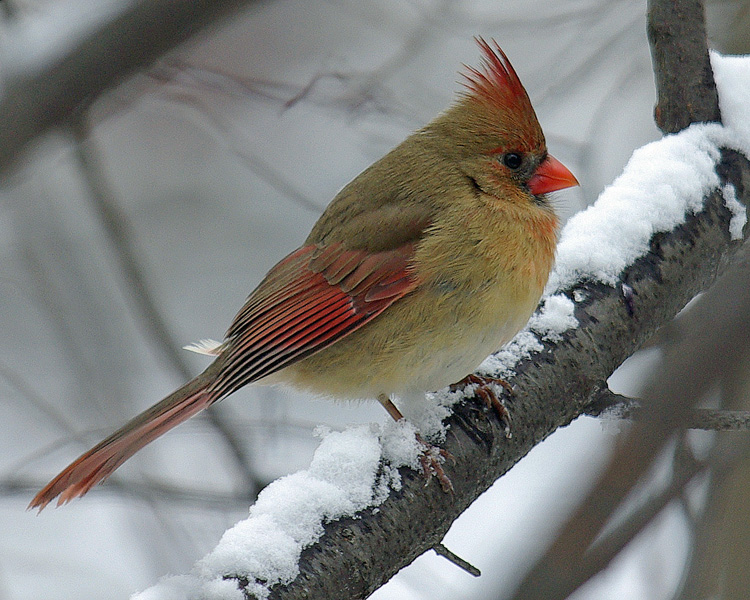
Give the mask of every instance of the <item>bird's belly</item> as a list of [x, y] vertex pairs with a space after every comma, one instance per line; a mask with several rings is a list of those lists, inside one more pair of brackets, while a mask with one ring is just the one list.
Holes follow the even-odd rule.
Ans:
[[392, 390], [395, 395], [438, 390], [457, 382], [476, 369], [482, 361], [512, 338], [520, 327], [510, 326], [489, 328], [475, 332], [461, 340], [456, 339], [450, 344], [433, 347], [428, 356], [423, 352], [415, 352], [403, 357], [403, 363], [409, 371], [403, 375], [401, 388]]
[[[537, 302], [538, 296], [535, 290], [519, 302], [518, 297], [506, 298], [501, 291], [489, 290], [489, 292], [476, 291], [464, 298], [458, 293], [451, 295], [440, 294], [430, 299], [430, 292], [419, 292], [396, 303], [370, 323], [330, 346], [284, 369], [267, 380], [268, 383], [285, 383], [321, 395], [343, 399], [373, 398], [382, 393], [398, 396], [437, 390], [460, 380], [470, 373], [490, 354], [507, 342], [524, 326]], [[377, 328], [370, 326], [378, 320]]]

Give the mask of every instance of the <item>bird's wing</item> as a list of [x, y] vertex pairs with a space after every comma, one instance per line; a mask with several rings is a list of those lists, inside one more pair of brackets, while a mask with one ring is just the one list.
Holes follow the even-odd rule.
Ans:
[[228, 330], [221, 357], [223, 364], [222, 372], [212, 389], [220, 398], [244, 385], [270, 375], [286, 366], [326, 347], [356, 330], [385, 310], [388, 306], [414, 289], [418, 281], [410, 265], [414, 254], [414, 244], [410, 243], [391, 250], [374, 253], [361, 250], [347, 250], [338, 242], [326, 246], [310, 245], [298, 249], [275, 266], [250, 296]]

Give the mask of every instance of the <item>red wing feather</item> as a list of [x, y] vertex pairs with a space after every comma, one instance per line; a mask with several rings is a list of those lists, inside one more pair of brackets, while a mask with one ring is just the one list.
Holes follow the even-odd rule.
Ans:
[[292, 363], [324, 348], [361, 327], [417, 286], [416, 278], [410, 266], [414, 251], [414, 244], [408, 244], [393, 250], [375, 253], [358, 250], [347, 250], [339, 242], [326, 246], [305, 246], [291, 254], [270, 271], [239, 312], [227, 333], [226, 349], [222, 355], [223, 368], [210, 392], [221, 398], [244, 385], [267, 376]]

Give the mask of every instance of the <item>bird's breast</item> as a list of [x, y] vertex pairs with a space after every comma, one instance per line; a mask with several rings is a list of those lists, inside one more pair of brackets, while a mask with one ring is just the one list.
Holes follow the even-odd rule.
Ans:
[[396, 301], [375, 319], [328, 347], [284, 369], [278, 379], [323, 395], [345, 398], [375, 397], [380, 393], [401, 395], [440, 389], [461, 379], [471, 372], [490, 354], [509, 341], [525, 324], [537, 304], [547, 279], [554, 255], [554, 229], [527, 231], [533, 224], [506, 219], [500, 223], [476, 218], [438, 223], [418, 245], [413, 262], [414, 275], [419, 283], [413, 291]]

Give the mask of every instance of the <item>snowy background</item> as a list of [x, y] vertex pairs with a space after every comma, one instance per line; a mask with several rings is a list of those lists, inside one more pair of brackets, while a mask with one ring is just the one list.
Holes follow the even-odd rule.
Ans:
[[[496, 2], [277, 1], [260, 3], [107, 94], [91, 110], [91, 151], [127, 224], [138, 265], [173, 338], [181, 345], [206, 337], [220, 338], [245, 296], [276, 261], [298, 245], [336, 190], [448, 104], [457, 90], [459, 65], [479, 63], [473, 35], [496, 38], [508, 55], [529, 92], [553, 154], [576, 174], [582, 186], [556, 195], [564, 219], [588, 205], [620, 171], [634, 149], [659, 136], [651, 118], [654, 99], [653, 78], [645, 30], [645, 2], [617, 1], [504, 2], [500, 13]], [[176, 387], [183, 379], [154, 342], [152, 325], [141, 318], [107, 230], [97, 214], [71, 134], [60, 132], [38, 141], [0, 188], [0, 409], [0, 598], [125, 598], [168, 573], [184, 573], [216, 544], [223, 531], [247, 514], [247, 473], [259, 485], [308, 465], [318, 441], [312, 429], [387, 420], [385, 412], [375, 403], [336, 405], [280, 389], [246, 388], [216, 407], [251, 459], [243, 472], [220, 431], [206, 418], [193, 419], [133, 458], [103, 487], [63, 509], [24, 512], [33, 493], [67, 463], [115, 427]], [[533, 450], [455, 523], [444, 543], [485, 573], [476, 580], [428, 552], [373, 596], [379, 599], [488, 598], [512, 588], [595, 476], [615, 438], [595, 419], [580, 419]], [[117, 2], [31, 2], [17, 2], [0, 24], [0, 75], [32, 68], [120, 6]], [[687, 553], [686, 530], [678, 511], [668, 512], [607, 571], [574, 598], [670, 598]], [[713, 45], [726, 52], [744, 52], [747, 4], [726, 2], [709, 7]], [[635, 367], [612, 384], [626, 392], [639, 378]], [[206, 364], [204, 358], [182, 353], [195, 374]]]

